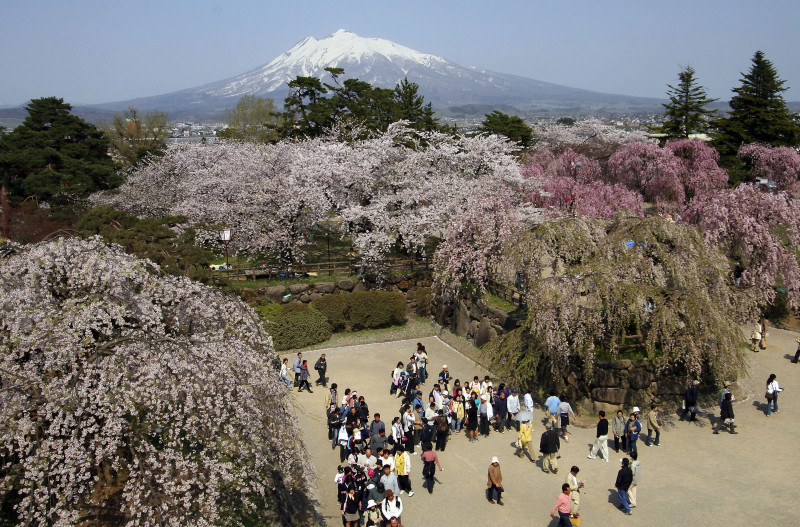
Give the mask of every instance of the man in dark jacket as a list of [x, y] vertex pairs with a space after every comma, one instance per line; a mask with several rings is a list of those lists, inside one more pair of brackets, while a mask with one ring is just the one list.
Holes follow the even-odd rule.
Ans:
[[622, 510], [628, 515], [632, 514], [629, 503], [628, 492], [633, 480], [633, 476], [632, 471], [629, 466], [629, 458], [623, 458], [621, 468], [618, 473], [616, 480], [615, 487], [617, 488]]
[[424, 444], [432, 443], [434, 436], [434, 430], [433, 426], [429, 422], [427, 418], [422, 418], [423, 426], [420, 436], [420, 440], [424, 450]]
[[540, 441], [540, 451], [543, 455], [542, 460], [542, 470], [546, 473], [552, 471], [555, 475], [558, 470], [557, 456], [560, 448], [560, 442], [558, 433], [554, 430], [551, 421], [546, 424], [546, 430], [542, 435]]
[[681, 415], [680, 420], [683, 420], [688, 412], [691, 412], [690, 421], [696, 421], [698, 393], [699, 392], [698, 387], [700, 383], [698, 380], [694, 380], [687, 390], [684, 402], [684, 408]]
[[318, 372], [319, 378], [315, 382], [316, 385], [322, 385], [323, 387], [327, 387], [327, 383], [326, 374], [327, 368], [326, 355], [322, 354], [316, 362], [313, 368]]
[[494, 427], [497, 432], [504, 433], [505, 429], [505, 423], [507, 416], [507, 406], [506, 395], [504, 391], [500, 391], [498, 395], [494, 400], [493, 408], [495, 423]]
[[720, 406], [721, 409], [720, 414], [720, 420], [715, 427], [713, 433], [718, 434], [720, 429], [725, 426], [729, 426], [729, 434], [739, 434], [735, 431], [734, 418], [734, 414], [732, 404], [732, 396], [731, 392], [726, 392]]

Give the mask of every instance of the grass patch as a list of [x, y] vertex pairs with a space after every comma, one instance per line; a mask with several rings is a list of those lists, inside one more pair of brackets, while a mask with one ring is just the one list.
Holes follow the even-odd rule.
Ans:
[[518, 309], [518, 306], [491, 293], [487, 291], [483, 296], [483, 300], [488, 304], [502, 310], [507, 313], [510, 313]]
[[303, 351], [365, 344], [369, 344], [425, 337], [438, 335], [440, 327], [425, 317], [414, 317], [406, 320], [404, 325], [378, 329], [368, 329], [351, 332], [342, 332], [336, 333], [325, 342], [293, 351]]

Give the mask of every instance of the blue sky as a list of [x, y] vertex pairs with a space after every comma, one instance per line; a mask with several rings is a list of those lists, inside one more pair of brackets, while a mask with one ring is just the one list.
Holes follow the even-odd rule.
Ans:
[[382, 37], [423, 52], [439, 55], [453, 62], [569, 86], [628, 95], [663, 97], [668, 83], [674, 83], [681, 65], [691, 64], [711, 96], [727, 99], [756, 50], [763, 50], [792, 89], [784, 95], [790, 101], [800, 100], [800, 38], [795, 27], [800, 20], [799, 0], [772, 0], [765, 2], [734, 0], [605, 1], [563, 0], [492, 1], [408, 0], [403, 2], [342, 0], [297, 2], [261, 0], [103, 1], [0, 0], [0, 104], [19, 104], [31, 98], [56, 95], [74, 104], [107, 102], [170, 92], [233, 76], [266, 63], [308, 35], [323, 38], [341, 27], [365, 37]]

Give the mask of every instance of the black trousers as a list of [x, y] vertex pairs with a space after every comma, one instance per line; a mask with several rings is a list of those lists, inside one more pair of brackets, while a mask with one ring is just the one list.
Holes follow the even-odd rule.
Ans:
[[448, 431], [436, 431], [436, 445], [435, 450], [440, 451], [445, 451], [446, 443], [447, 441]]
[[479, 415], [479, 433], [485, 436], [489, 436], [489, 421], [486, 415]]
[[424, 477], [425, 481], [425, 485], [427, 488], [429, 493], [432, 494], [435, 482], [435, 477], [433, 476], [426, 476]]
[[319, 369], [317, 371], [319, 375], [319, 377], [317, 381], [316, 382], [315, 380], [316, 384], [321, 384], [325, 387], [327, 387], [326, 383], [325, 370]]

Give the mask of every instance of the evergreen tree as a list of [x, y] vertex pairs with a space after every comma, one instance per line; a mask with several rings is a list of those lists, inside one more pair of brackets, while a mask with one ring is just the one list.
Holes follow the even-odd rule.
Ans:
[[407, 120], [412, 128], [419, 130], [432, 131], [439, 129], [439, 125], [438, 120], [434, 118], [431, 103], [425, 104], [423, 96], [418, 94], [419, 89], [419, 85], [405, 78], [394, 88], [395, 121], [400, 120]]
[[[71, 106], [59, 98], [49, 97], [32, 100], [26, 108], [29, 115], [13, 132], [0, 136], [0, 170], [2, 174], [2, 193], [4, 204], [8, 198], [12, 203], [31, 197], [38, 201], [46, 201], [54, 208], [61, 208], [97, 190], [114, 188], [123, 182], [123, 178], [115, 172], [112, 160], [108, 154], [109, 142], [102, 132], [93, 125], [70, 113]], [[6, 230], [6, 212], [4, 208], [3, 215], [3, 230]]]
[[722, 156], [734, 156], [742, 144], [758, 142], [778, 146], [797, 146], [800, 142], [800, 128], [796, 119], [790, 113], [781, 94], [788, 89], [783, 80], [779, 79], [777, 71], [771, 62], [765, 58], [763, 52], [757, 51], [752, 60], [751, 68], [747, 74], [742, 74], [741, 86], [732, 90], [735, 94], [729, 102], [731, 109], [729, 115], [716, 121], [717, 133], [713, 145], [719, 150]]
[[528, 146], [531, 142], [533, 135], [532, 129], [518, 116], [511, 116], [497, 110], [485, 115], [485, 119], [481, 124], [481, 130], [486, 132], [500, 134], [517, 143], [524, 147]]
[[663, 124], [657, 131], [665, 135], [667, 139], [675, 139], [688, 138], [691, 133], [701, 133], [708, 130], [708, 118], [713, 115], [716, 111], [705, 109], [707, 105], [717, 100], [708, 98], [704, 87], [698, 85], [695, 76], [695, 71], [693, 67], [687, 66], [678, 73], [679, 82], [677, 86], [669, 85], [667, 94], [671, 102], [662, 105], [665, 109], [665, 119]]

